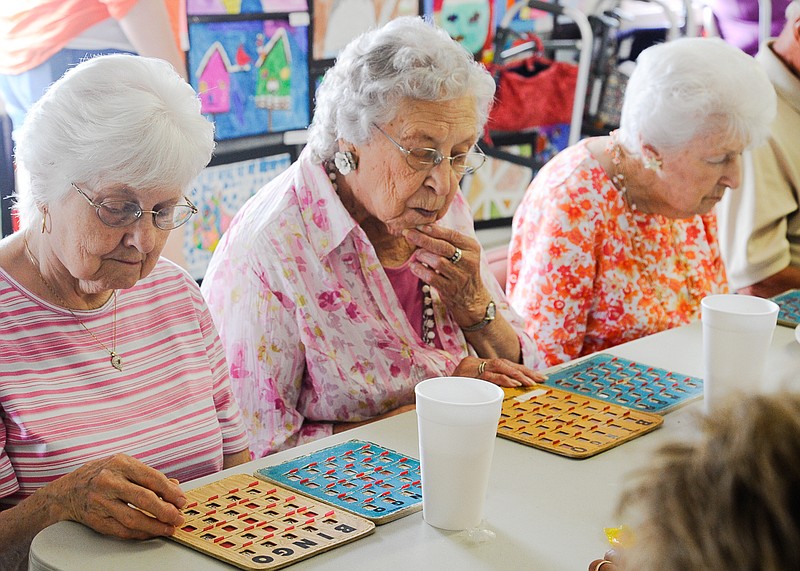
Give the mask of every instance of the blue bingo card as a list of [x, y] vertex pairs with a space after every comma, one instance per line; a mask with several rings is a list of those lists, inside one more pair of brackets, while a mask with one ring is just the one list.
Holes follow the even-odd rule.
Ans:
[[791, 289], [770, 299], [778, 304], [780, 308], [778, 316], [778, 323], [790, 327], [796, 327], [800, 322], [800, 289]]
[[662, 414], [666, 413], [680, 405], [700, 397], [703, 392], [703, 383], [701, 379], [672, 372], [607, 354], [598, 354], [550, 373], [544, 384], [577, 394], [591, 397], [641, 411]]
[[273, 482], [367, 519], [380, 525], [422, 509], [420, 461], [373, 443], [359, 440], [351, 440], [283, 463], [258, 470], [254, 476]]

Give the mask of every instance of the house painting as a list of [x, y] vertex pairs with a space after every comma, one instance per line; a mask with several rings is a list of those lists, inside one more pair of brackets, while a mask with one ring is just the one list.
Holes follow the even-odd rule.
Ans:
[[285, 28], [277, 28], [267, 44], [263, 46], [264, 36], [260, 34], [257, 40], [257, 50], [259, 57], [255, 65], [258, 74], [256, 84], [255, 105], [260, 108], [270, 110], [287, 110], [291, 108], [291, 72], [292, 58], [289, 40]]
[[198, 92], [200, 99], [202, 113], [207, 114], [226, 113], [230, 111], [230, 75], [231, 63], [221, 43], [215, 41], [207, 51], [199, 65], [196, 74], [198, 78]]

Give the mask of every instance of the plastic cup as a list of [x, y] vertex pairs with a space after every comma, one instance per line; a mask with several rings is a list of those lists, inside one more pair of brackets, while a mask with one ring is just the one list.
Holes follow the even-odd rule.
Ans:
[[435, 527], [448, 530], [464, 530], [478, 527], [482, 519], [498, 423], [504, 394], [501, 388], [482, 380], [458, 377], [438, 377], [423, 381], [415, 387], [418, 422], [424, 521]]
[[716, 409], [725, 401], [739, 393], [756, 393], [762, 391], [767, 356], [776, 324], [779, 308], [773, 301], [753, 296], [734, 294], [720, 294], [705, 297], [701, 303], [703, 334], [704, 376], [704, 405], [706, 413]]

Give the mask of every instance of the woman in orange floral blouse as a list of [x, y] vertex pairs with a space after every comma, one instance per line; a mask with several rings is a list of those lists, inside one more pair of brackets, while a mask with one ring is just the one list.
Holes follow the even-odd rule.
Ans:
[[736, 188], [740, 181], [740, 157], [744, 148], [763, 141], [775, 112], [775, 95], [768, 79], [755, 60], [719, 39], [686, 38], [648, 48], [639, 57], [625, 94], [620, 129], [607, 136], [584, 140], [560, 153], [537, 174], [515, 216], [509, 259], [508, 294], [512, 306], [525, 318], [527, 331], [534, 337], [546, 362], [549, 366], [695, 320], [699, 314], [700, 300], [707, 294], [727, 291], [727, 281], [718, 246], [716, 224], [712, 210], [727, 188]]

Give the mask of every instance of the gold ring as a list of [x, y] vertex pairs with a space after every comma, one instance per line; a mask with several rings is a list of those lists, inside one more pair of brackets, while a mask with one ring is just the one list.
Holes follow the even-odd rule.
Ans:
[[612, 562], [604, 559], [598, 563], [594, 569], [594, 571], [600, 571], [600, 570], [604, 565], [608, 564], [612, 564]]
[[448, 258], [451, 263], [456, 264], [462, 259], [463, 252], [460, 248], [456, 246], [454, 254], [449, 258]]
[[486, 361], [481, 361], [478, 367], [478, 371], [477, 376], [479, 378], [484, 374], [486, 366]]

